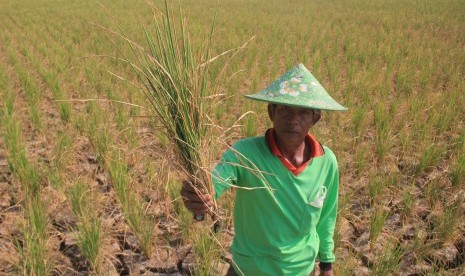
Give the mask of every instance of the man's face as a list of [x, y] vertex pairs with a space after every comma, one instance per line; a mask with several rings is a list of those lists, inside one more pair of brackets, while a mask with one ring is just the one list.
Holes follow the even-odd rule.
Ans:
[[268, 107], [269, 116], [273, 123], [277, 137], [282, 142], [296, 142], [298, 143], [303, 142], [309, 130], [321, 117], [321, 110], [307, 109], [303, 108], [286, 106], [284, 105], [270, 104]]

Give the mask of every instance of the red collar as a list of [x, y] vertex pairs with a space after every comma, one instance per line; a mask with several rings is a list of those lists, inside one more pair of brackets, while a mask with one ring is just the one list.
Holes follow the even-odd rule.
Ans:
[[278, 157], [286, 168], [292, 173], [296, 176], [304, 170], [308, 165], [313, 158], [318, 157], [324, 155], [324, 151], [320, 143], [310, 134], [307, 135], [305, 139], [305, 143], [310, 146], [311, 151], [309, 160], [300, 165], [301, 166], [296, 167], [290, 162], [285, 158], [284, 158], [277, 145], [275, 140], [274, 133], [274, 128], [271, 128], [266, 131], [265, 136], [268, 145], [272, 153]]

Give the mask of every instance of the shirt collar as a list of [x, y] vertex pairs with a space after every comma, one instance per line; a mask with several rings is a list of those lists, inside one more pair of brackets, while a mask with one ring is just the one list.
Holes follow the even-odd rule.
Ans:
[[324, 155], [324, 151], [322, 146], [316, 139], [316, 138], [309, 133], [307, 135], [305, 138], [305, 143], [310, 146], [311, 151], [310, 152], [310, 158], [305, 162], [297, 168], [292, 164], [285, 158], [283, 156], [276, 143], [275, 138], [275, 132], [274, 128], [271, 128], [266, 131], [265, 136], [268, 145], [272, 153], [278, 157], [288, 170], [292, 172], [295, 175], [297, 175], [305, 169], [308, 165], [310, 161], [314, 158]]

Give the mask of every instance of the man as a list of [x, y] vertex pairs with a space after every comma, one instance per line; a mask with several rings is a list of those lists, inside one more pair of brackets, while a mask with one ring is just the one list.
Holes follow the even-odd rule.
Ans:
[[[309, 275], [313, 270], [316, 257], [320, 262], [320, 275], [333, 275], [332, 263], [335, 261], [333, 236], [337, 212], [338, 187], [339, 177], [336, 158], [330, 149], [320, 144], [308, 131], [321, 119], [321, 110], [347, 110], [331, 98], [317, 80], [301, 63], [292, 69], [259, 93], [245, 96], [251, 99], [268, 102], [268, 114], [274, 126], [262, 136], [244, 139], [238, 142], [224, 154], [221, 160], [212, 173], [216, 199], [225, 191], [232, 186], [237, 187], [234, 210], [235, 237], [231, 249], [233, 260], [230, 272], [240, 275]], [[184, 181], [181, 193], [186, 207], [196, 214], [207, 212], [213, 199], [205, 195], [199, 195], [188, 181]]]

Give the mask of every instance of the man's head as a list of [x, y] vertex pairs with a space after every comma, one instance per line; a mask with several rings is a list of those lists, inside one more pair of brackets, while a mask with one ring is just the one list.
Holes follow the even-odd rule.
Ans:
[[304, 108], [273, 104], [268, 104], [268, 113], [274, 127], [276, 135], [281, 139], [298, 142], [304, 140], [310, 128], [320, 120], [321, 116], [321, 111], [317, 109]]

